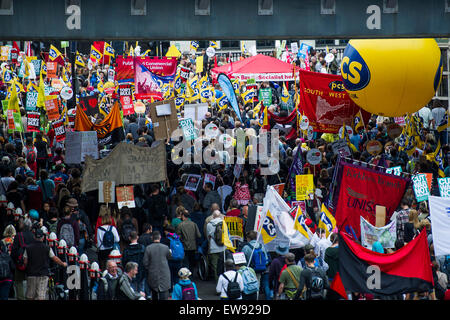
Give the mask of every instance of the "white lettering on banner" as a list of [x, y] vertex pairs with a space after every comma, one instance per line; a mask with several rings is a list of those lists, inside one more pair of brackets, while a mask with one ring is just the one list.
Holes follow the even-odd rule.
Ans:
[[371, 15], [367, 18], [366, 25], [369, 30], [380, 29], [381, 29], [381, 10], [379, 6], [377, 5], [371, 5], [367, 7], [366, 13]]
[[71, 5], [66, 8], [66, 14], [70, 14], [66, 21], [66, 25], [67, 29], [72, 30], [80, 30], [81, 28], [81, 10], [80, 6], [76, 5]]
[[120, 96], [131, 96], [131, 88], [119, 88], [120, 92]]
[[381, 289], [381, 272], [379, 266], [375, 265], [371, 265], [367, 268], [366, 272], [369, 276], [370, 275], [367, 279], [366, 284], [367, 288], [371, 290], [376, 289]]
[[28, 124], [30, 126], [39, 127], [39, 118], [27, 118]]
[[[58, 135], [63, 135], [65, 132], [64, 126], [59, 126], [55, 128], [55, 133], [58, 137]], [[37, 119], [32, 119], [35, 120], [39, 120]]]

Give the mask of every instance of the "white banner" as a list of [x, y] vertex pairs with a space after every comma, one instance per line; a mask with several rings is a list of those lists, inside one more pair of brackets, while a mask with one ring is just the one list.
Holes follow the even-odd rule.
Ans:
[[446, 198], [433, 196], [428, 197], [429, 202], [430, 214], [434, 251], [436, 256], [446, 255], [450, 255], [450, 239], [449, 235], [450, 229], [450, 198]]
[[363, 246], [369, 249], [372, 249], [372, 244], [377, 241], [381, 243], [384, 248], [395, 248], [396, 234], [397, 229], [396, 226], [396, 218], [388, 224], [382, 227], [376, 227], [372, 225], [361, 216], [360, 218], [361, 226], [361, 241]]

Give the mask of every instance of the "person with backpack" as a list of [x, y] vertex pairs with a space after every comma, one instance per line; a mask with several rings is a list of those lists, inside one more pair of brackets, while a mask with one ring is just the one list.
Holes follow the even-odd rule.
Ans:
[[125, 266], [125, 271], [119, 280], [116, 289], [116, 300], [141, 300], [145, 299], [145, 293], [141, 291], [139, 292], [135, 290], [131, 284], [134, 279], [138, 273], [138, 263], [130, 261]]
[[14, 238], [11, 251], [11, 257], [15, 265], [14, 280], [14, 287], [17, 300], [25, 300], [24, 281], [26, 281], [26, 276], [25, 271], [26, 267], [24, 261], [24, 254], [26, 247], [34, 241], [34, 237], [32, 231], [31, 232], [32, 223], [30, 219], [26, 218], [20, 225], [19, 231]]
[[249, 265], [255, 272], [261, 285], [263, 286], [266, 300], [270, 300], [273, 296], [273, 292], [269, 286], [269, 277], [268, 268], [271, 262], [270, 256], [267, 251], [264, 245], [256, 241], [257, 239], [257, 232], [252, 230], [247, 232], [246, 237], [248, 243], [244, 246], [242, 250], [246, 258], [246, 260], [250, 262]]
[[33, 143], [33, 138], [31, 137], [27, 137], [26, 140], [26, 144], [22, 151], [25, 157], [28, 166], [34, 173], [36, 177], [37, 175], [37, 150]]
[[120, 238], [117, 229], [112, 224], [112, 220], [111, 215], [107, 214], [102, 217], [100, 225], [97, 230], [97, 240], [98, 258], [100, 269], [104, 271], [106, 260], [107, 262], [109, 254], [116, 246], [117, 248], [120, 241]]
[[164, 233], [165, 237], [160, 241], [169, 247], [171, 251], [171, 257], [168, 261], [171, 277], [171, 289], [178, 281], [178, 272], [182, 267], [183, 261], [185, 257], [185, 250], [182, 242], [180, 236], [176, 233], [174, 228], [170, 225], [164, 226]]
[[258, 278], [256, 273], [253, 268], [247, 266], [247, 265], [244, 264], [239, 267], [238, 271], [242, 278], [243, 279], [244, 287], [242, 294], [242, 299], [245, 300], [258, 300], [258, 295], [260, 286], [260, 282]]
[[329, 285], [328, 277], [324, 271], [315, 265], [315, 261], [316, 257], [313, 253], [307, 253], [304, 258], [306, 266], [301, 272], [297, 291], [293, 299], [296, 300], [300, 299], [301, 297], [305, 300], [324, 300], [326, 296], [327, 289]]
[[62, 213], [63, 216], [58, 223], [57, 228], [57, 235], [59, 240], [64, 239], [66, 242], [68, 250], [73, 246], [77, 248], [79, 244], [80, 234], [79, 226], [78, 222], [73, 220], [71, 207], [65, 206]]
[[10, 289], [13, 283], [15, 265], [9, 253], [8, 247], [2, 242], [0, 242], [0, 300], [8, 300], [9, 296]]
[[168, 208], [166, 199], [165, 195], [160, 193], [160, 186], [157, 184], [153, 184], [151, 187], [151, 194], [145, 202], [143, 207], [148, 213], [147, 221], [152, 225], [154, 230], [158, 230], [161, 234], [163, 232], [163, 228], [165, 217], [168, 217]]
[[189, 278], [192, 274], [190, 270], [186, 268], [181, 268], [178, 272], [179, 281], [175, 285], [172, 294], [172, 300], [199, 300], [197, 288], [194, 282], [192, 282]]
[[50, 233], [54, 232], [53, 233], [57, 234], [57, 226], [59, 221], [58, 214], [58, 209], [57, 211], [56, 207], [50, 207], [48, 203], [45, 203], [44, 206], [49, 206], [48, 214], [47, 218], [48, 218], [46, 222], [44, 222], [44, 226], [46, 227], [49, 232]]
[[140, 291], [145, 292], [143, 287], [145, 287], [143, 282], [145, 271], [142, 263], [145, 250], [145, 246], [137, 242], [139, 237], [136, 231], [131, 231], [129, 238], [129, 242], [130, 242], [128, 246], [124, 248], [123, 253], [122, 260], [122, 264], [126, 266], [129, 261], [134, 262], [138, 264], [139, 268], [135, 278], [133, 278], [131, 285], [135, 291], [140, 292]]
[[136, 232], [138, 231], [138, 225], [137, 221], [132, 215], [131, 209], [126, 206], [125, 206], [120, 209], [120, 218], [118, 222], [118, 227], [119, 233], [121, 240], [121, 247], [123, 248], [130, 243], [130, 236], [133, 231]]
[[292, 300], [299, 287], [299, 282], [301, 273], [303, 269], [295, 264], [295, 255], [290, 252], [285, 255], [285, 259], [286, 267], [281, 273], [279, 280], [279, 286], [277, 294], [277, 300]]
[[176, 229], [176, 233], [179, 235], [184, 247], [185, 256], [184, 258], [183, 265], [189, 269], [195, 272], [196, 268], [196, 262], [197, 244], [201, 240], [201, 235], [200, 231], [198, 227], [190, 218], [190, 213], [186, 210], [182, 212], [181, 217], [182, 221]]
[[221, 300], [242, 300], [242, 293], [244, 290], [244, 284], [243, 279], [240, 273], [235, 270], [235, 264], [233, 259], [226, 259], [224, 264], [225, 268], [225, 272], [220, 275], [217, 282], [216, 289], [216, 293], [220, 294]]
[[208, 261], [210, 265], [215, 281], [217, 282], [219, 278], [219, 264], [222, 259], [223, 262], [225, 247], [222, 241], [222, 231], [223, 215], [217, 210], [212, 213], [212, 219], [207, 225], [207, 238], [209, 242]]

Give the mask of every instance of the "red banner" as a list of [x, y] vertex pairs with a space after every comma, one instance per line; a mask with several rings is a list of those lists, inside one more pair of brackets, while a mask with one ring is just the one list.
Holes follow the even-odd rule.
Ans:
[[[164, 58], [152, 57], [141, 57], [140, 60], [142, 64], [154, 74], [160, 76], [171, 76], [175, 75], [177, 68], [177, 58], [170, 58], [162, 57]], [[134, 82], [134, 68], [133, 61], [134, 57], [129, 57], [125, 58], [122, 56], [117, 56], [116, 61], [116, 65], [115, 69], [116, 73], [116, 77], [115, 80], [120, 82], [127, 81]]]
[[[345, 90], [341, 75], [326, 74], [300, 70], [300, 100], [301, 112], [308, 117], [310, 124], [316, 132], [338, 133], [344, 122], [350, 126], [355, 115], [361, 108], [353, 102]], [[365, 125], [369, 121], [370, 114], [362, 111]]]
[[354, 230], [358, 238], [360, 234], [360, 215], [374, 226], [376, 222], [376, 207], [377, 205], [386, 207], [386, 221], [389, 221], [394, 211], [403, 197], [408, 180], [394, 175], [382, 173], [355, 165], [342, 164], [342, 179], [340, 185], [339, 195], [335, 212], [335, 218], [339, 229], [344, 230], [346, 226], [350, 225]]

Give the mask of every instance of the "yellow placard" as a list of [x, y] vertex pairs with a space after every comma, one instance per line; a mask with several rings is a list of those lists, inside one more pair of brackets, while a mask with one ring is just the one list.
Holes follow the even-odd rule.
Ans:
[[310, 199], [309, 195], [314, 193], [314, 184], [313, 175], [311, 174], [305, 174], [303, 175], [296, 175], [296, 199], [297, 201], [301, 201]]
[[196, 73], [202, 73], [203, 71], [203, 56], [198, 56], [196, 59]]
[[238, 217], [231, 217], [226, 216], [224, 219], [227, 225], [229, 232], [231, 242], [235, 240], [242, 241], [244, 240], [243, 227], [243, 219]]

